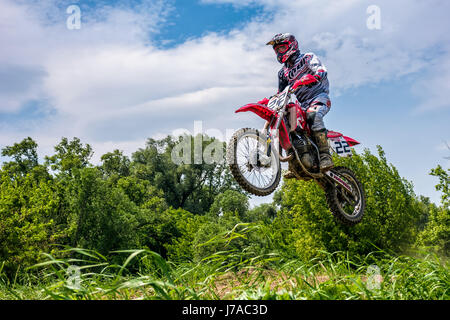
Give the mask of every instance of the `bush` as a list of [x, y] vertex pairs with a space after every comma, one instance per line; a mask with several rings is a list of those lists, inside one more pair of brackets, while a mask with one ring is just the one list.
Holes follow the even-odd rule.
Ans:
[[[418, 246], [423, 247], [431, 247], [435, 252], [449, 256], [450, 254], [450, 211], [449, 207], [450, 193], [450, 179], [448, 173], [443, 170], [441, 166], [439, 166], [432, 170], [431, 175], [439, 177], [439, 182], [436, 186], [436, 190], [441, 191], [442, 193], [441, 202], [442, 206], [438, 207], [434, 205], [429, 204], [429, 213], [428, 222], [423, 231], [419, 235], [417, 242]], [[446, 170], [450, 172], [450, 169]]]
[[[12, 179], [6, 170], [0, 171], [0, 265], [4, 264], [4, 271], [7, 276], [13, 276], [17, 270], [26, 268], [40, 261], [40, 252], [45, 251], [49, 252], [51, 242], [56, 240], [52, 235], [51, 231], [54, 224], [52, 217], [57, 210], [59, 203], [58, 198], [52, 186], [52, 180], [38, 179], [32, 174], [35, 170], [31, 168], [32, 172], [24, 176], [15, 175]], [[43, 168], [36, 168], [37, 171]]]
[[[377, 247], [398, 252], [407, 246], [413, 243], [418, 231], [417, 227], [421, 214], [411, 183], [400, 177], [395, 167], [388, 164], [383, 149], [378, 146], [378, 157], [365, 150], [362, 155], [354, 154], [352, 158], [335, 158], [336, 165], [344, 165], [353, 170], [363, 185], [365, 190], [367, 203], [365, 216], [360, 224], [350, 227], [338, 223], [333, 217], [327, 206], [323, 190], [315, 182], [293, 181], [288, 181], [283, 187], [278, 196], [281, 207], [281, 216], [292, 221], [288, 238], [292, 240], [292, 245], [298, 255], [305, 259], [320, 255], [321, 249], [329, 252], [340, 251], [347, 251], [351, 254], [363, 255], [373, 250]], [[286, 247], [286, 242], [280, 244]]]

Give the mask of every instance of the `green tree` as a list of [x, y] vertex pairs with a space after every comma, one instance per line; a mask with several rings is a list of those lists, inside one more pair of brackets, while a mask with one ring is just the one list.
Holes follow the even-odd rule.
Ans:
[[61, 141], [55, 148], [55, 154], [49, 157], [45, 156], [46, 164], [50, 165], [51, 169], [56, 171], [60, 173], [72, 173], [72, 169], [80, 169], [88, 166], [93, 153], [92, 147], [88, 144], [84, 145], [81, 142], [79, 138], [75, 137], [70, 141], [64, 137]]
[[101, 156], [102, 164], [100, 168], [105, 175], [111, 177], [111, 176], [122, 177], [126, 177], [130, 175], [130, 166], [131, 162], [128, 157], [124, 156], [122, 152], [116, 149], [112, 152], [107, 153]]
[[228, 190], [223, 193], [217, 195], [210, 209], [210, 214], [214, 216], [218, 216], [227, 213], [236, 213], [241, 221], [245, 216], [249, 207], [249, 202], [247, 196], [237, 191], [233, 190]]
[[432, 169], [430, 174], [439, 178], [439, 182], [436, 186], [436, 190], [441, 192], [442, 193], [441, 198], [441, 203], [444, 208], [448, 208], [450, 205], [450, 169], [444, 170], [439, 164], [438, 167], [434, 169]]
[[[140, 149], [132, 154], [132, 174], [141, 179], [148, 180], [150, 184], [163, 191], [167, 202], [171, 206], [175, 208], [182, 208], [188, 211], [198, 214], [202, 214], [207, 213], [214, 200], [215, 196], [229, 189], [241, 190], [232, 177], [225, 162], [221, 163], [208, 163], [205, 161], [196, 161], [194, 149], [196, 145], [201, 145], [204, 151], [211, 143], [217, 143], [216, 139], [204, 136], [200, 144], [198, 137], [186, 136], [175, 139], [170, 136], [160, 140], [148, 139], [145, 149]], [[173, 158], [173, 150], [182, 143], [186, 143], [187, 149], [186, 163], [177, 163]], [[225, 148], [225, 143], [220, 143], [224, 152]]]
[[275, 218], [277, 214], [277, 210], [275, 206], [272, 204], [266, 203], [264, 203], [251, 209], [247, 211], [245, 215], [243, 220], [247, 222], [258, 222], [271, 223]]
[[96, 168], [83, 168], [78, 171], [75, 178], [69, 183], [69, 187], [66, 194], [69, 204], [70, 220], [69, 224], [73, 226], [74, 233], [71, 236], [71, 245], [96, 250], [103, 254], [107, 254], [112, 250], [138, 247], [139, 240], [135, 230], [138, 225], [138, 208], [120, 188], [112, 188], [106, 181], [102, 179], [102, 173]]
[[439, 182], [436, 186], [436, 190], [442, 192], [441, 199], [441, 206], [437, 207], [436, 205], [430, 204], [428, 205], [429, 209], [429, 213], [428, 222], [424, 230], [420, 234], [417, 241], [418, 245], [421, 246], [432, 247], [437, 252], [449, 256], [450, 254], [450, 210], [449, 206], [450, 202], [450, 187], [449, 189], [450, 180], [449, 173], [450, 169], [444, 170], [440, 165], [436, 168], [431, 170], [430, 174], [439, 178]]
[[3, 163], [3, 167], [5, 171], [12, 175], [16, 174], [25, 175], [30, 172], [34, 167], [38, 166], [37, 143], [29, 137], [24, 139], [19, 143], [16, 143], [12, 146], [8, 146], [2, 149], [1, 155], [4, 156], [11, 157], [13, 161]]
[[202, 226], [210, 220], [207, 216], [197, 215], [181, 209], [171, 209], [167, 211], [175, 223], [176, 228], [178, 232], [178, 236], [171, 239], [171, 242], [165, 243], [164, 246], [166, 248], [168, 256], [172, 261], [182, 262], [193, 261], [196, 253], [195, 242], [196, 235]]
[[24, 269], [39, 261], [41, 251], [50, 251], [50, 245], [58, 239], [51, 231], [55, 223], [52, 218], [57, 211], [59, 204], [59, 199], [53, 187], [53, 182], [45, 167], [38, 164], [37, 145], [30, 137], [22, 141], [2, 150], [2, 155], [12, 157], [12, 161], [5, 162], [0, 171], [0, 259], [4, 264], [4, 270], [10, 276], [20, 269]]

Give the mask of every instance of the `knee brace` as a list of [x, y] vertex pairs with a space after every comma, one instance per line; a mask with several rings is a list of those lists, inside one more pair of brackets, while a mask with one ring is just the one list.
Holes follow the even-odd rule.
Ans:
[[317, 102], [309, 108], [307, 114], [307, 120], [311, 130], [315, 131], [319, 131], [325, 129], [325, 126], [323, 120], [324, 115], [329, 111], [329, 109], [324, 103], [320, 102]]

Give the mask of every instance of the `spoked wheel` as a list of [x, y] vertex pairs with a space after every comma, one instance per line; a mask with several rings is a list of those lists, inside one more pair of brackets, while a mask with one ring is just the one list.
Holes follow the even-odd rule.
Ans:
[[281, 170], [279, 158], [276, 150], [273, 147], [269, 158], [267, 154], [265, 138], [261, 137], [256, 129], [244, 128], [234, 133], [227, 147], [227, 160], [233, 175], [236, 180], [243, 189], [257, 196], [265, 196], [271, 194], [277, 187], [280, 181], [281, 175]]
[[351, 187], [352, 191], [351, 192], [339, 185], [333, 183], [328, 183], [325, 190], [327, 202], [333, 215], [341, 222], [351, 226], [360, 223], [363, 217], [366, 203], [364, 191], [362, 185], [358, 180], [355, 175], [350, 169], [343, 167], [334, 167], [333, 171], [337, 173], [341, 179], [342, 179]]

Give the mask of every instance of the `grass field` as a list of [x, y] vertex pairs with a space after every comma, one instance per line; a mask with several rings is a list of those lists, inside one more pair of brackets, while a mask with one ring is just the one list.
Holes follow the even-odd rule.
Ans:
[[179, 300], [192, 299], [247, 299], [251, 300], [270, 299], [340, 299], [450, 299], [450, 276], [448, 262], [434, 255], [418, 257], [404, 256], [394, 256], [382, 251], [376, 251], [362, 258], [349, 258], [344, 252], [326, 253], [326, 259], [315, 259], [305, 262], [286, 258], [275, 253], [262, 256], [255, 256], [245, 252], [222, 251], [208, 257], [197, 263], [173, 263], [165, 260], [154, 252], [143, 250], [116, 251], [117, 257], [123, 257], [123, 262], [119, 264], [107, 261], [105, 257], [93, 251], [73, 248], [65, 251], [73, 258], [58, 259], [47, 254], [47, 261], [36, 266], [31, 270], [11, 280], [1, 277], [0, 288], [0, 299], [93, 299], [97, 300], [128, 299], [175, 299]]

